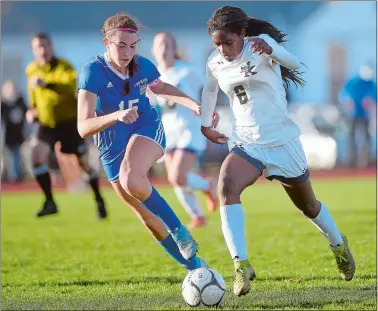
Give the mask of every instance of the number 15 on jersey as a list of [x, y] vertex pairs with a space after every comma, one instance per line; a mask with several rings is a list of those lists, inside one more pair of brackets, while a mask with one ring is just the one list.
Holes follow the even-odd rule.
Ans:
[[[134, 106], [133, 105], [138, 103], [139, 101], [139, 99], [135, 99], [133, 100], [129, 100], [128, 103], [128, 107], [125, 109], [130, 109]], [[119, 105], [120, 110], [124, 110], [125, 108], [125, 106], [124, 101], [121, 101]]]

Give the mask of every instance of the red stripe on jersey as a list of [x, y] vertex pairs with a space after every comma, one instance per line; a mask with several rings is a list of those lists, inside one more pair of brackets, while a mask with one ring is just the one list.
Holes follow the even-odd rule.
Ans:
[[154, 80], [148, 84], [148, 86], [151, 90], [162, 82], [159, 78], [158, 78]]

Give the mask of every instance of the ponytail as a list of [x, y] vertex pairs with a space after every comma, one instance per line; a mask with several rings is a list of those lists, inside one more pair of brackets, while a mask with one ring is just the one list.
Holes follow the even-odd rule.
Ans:
[[[273, 38], [277, 43], [282, 44], [287, 40], [283, 39], [288, 35], [282, 32], [268, 22], [259, 19], [249, 18], [248, 21], [248, 27], [246, 30], [246, 36], [258, 36], [262, 34], [266, 34]], [[291, 70], [285, 67], [280, 66], [281, 72], [281, 76], [285, 84], [285, 88], [288, 89], [291, 80], [296, 86], [304, 86], [305, 82], [300, 76], [302, 74], [297, 70]]]
[[129, 64], [128, 65], [128, 74], [131, 79], [137, 72], [139, 68], [138, 64], [137, 63], [135, 58], [138, 56], [135, 55], [131, 60]]

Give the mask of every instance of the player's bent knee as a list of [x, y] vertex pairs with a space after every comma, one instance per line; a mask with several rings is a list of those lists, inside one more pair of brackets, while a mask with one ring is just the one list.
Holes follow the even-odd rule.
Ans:
[[43, 164], [47, 164], [48, 160], [49, 150], [49, 148], [41, 144], [36, 144], [32, 146], [31, 155], [32, 160], [32, 164], [34, 167]]
[[120, 174], [119, 179], [120, 184], [124, 191], [129, 195], [133, 197], [135, 197], [130, 193], [129, 189], [130, 183], [130, 176], [127, 174]]
[[181, 174], [177, 173], [172, 174], [168, 175], [168, 179], [170, 183], [174, 186], [180, 186], [182, 187], [186, 185], [186, 175]]
[[131, 174], [122, 174], [124, 175], [120, 175], [120, 183], [122, 187], [126, 192], [126, 193], [135, 198], [141, 201], [145, 200], [147, 198], [148, 194], [145, 187], [144, 186], [140, 179], [141, 178], [137, 178]]

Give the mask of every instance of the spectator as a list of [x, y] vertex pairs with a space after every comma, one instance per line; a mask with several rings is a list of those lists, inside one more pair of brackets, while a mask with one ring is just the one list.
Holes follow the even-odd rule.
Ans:
[[9, 151], [10, 157], [10, 165], [7, 166], [7, 180], [10, 182], [19, 182], [23, 180], [24, 174], [21, 156], [21, 146], [25, 140], [25, 113], [27, 109], [24, 99], [20, 92], [17, 89], [15, 85], [12, 81], [6, 81], [3, 85], [1, 91], [2, 96], [1, 109], [1, 115], [5, 133], [5, 145]]
[[[347, 81], [339, 96], [342, 109], [350, 122], [349, 147], [349, 154], [350, 160], [349, 164], [351, 167], [362, 166], [366, 167], [369, 163], [369, 159], [371, 146], [371, 137], [369, 131], [369, 125], [372, 120], [372, 118], [375, 114], [377, 101], [377, 86], [373, 74], [373, 69], [368, 65], [362, 65], [359, 70], [359, 74]], [[360, 134], [362, 131], [364, 135], [364, 139], [362, 147], [363, 158], [362, 162], [359, 158], [359, 149], [357, 143], [356, 135]]]

